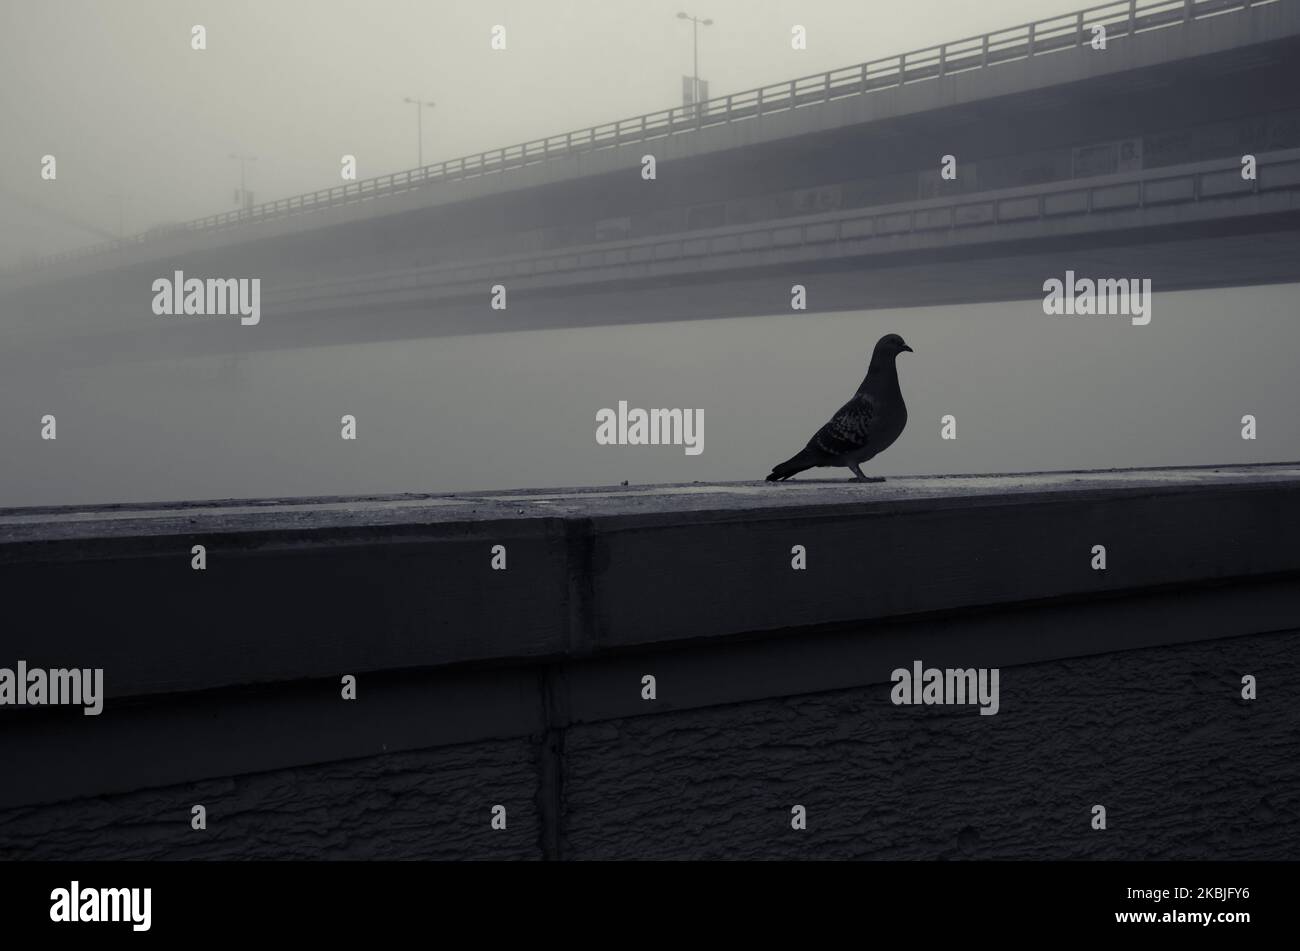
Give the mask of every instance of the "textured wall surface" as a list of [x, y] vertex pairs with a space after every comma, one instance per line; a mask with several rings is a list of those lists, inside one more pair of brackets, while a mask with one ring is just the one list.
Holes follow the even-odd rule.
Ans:
[[[535, 801], [536, 754], [534, 745], [522, 739], [470, 744], [221, 779], [0, 813], [0, 859], [98, 860], [103, 859], [532, 859], [540, 855], [538, 818]], [[207, 831], [190, 830], [190, 808], [200, 802], [209, 810]], [[500, 803], [507, 808], [507, 829], [491, 830], [491, 806]]]
[[[1000, 714], [981, 718], [974, 708], [892, 706], [885, 685], [575, 727], [566, 738], [564, 855], [576, 858], [863, 858], [1300, 859], [1300, 631], [1002, 669]], [[1259, 680], [1259, 700], [1240, 700], [1242, 673]], [[796, 803], [808, 809], [808, 830], [792, 831], [790, 809]], [[1108, 809], [1108, 829], [1092, 831], [1090, 807], [1099, 803]]]
[[[560, 855], [564, 858], [859, 858], [1300, 859], [1300, 630], [1002, 668], [999, 714], [981, 718], [976, 708], [892, 706], [887, 684], [575, 725], [566, 730], [562, 742]], [[545, 839], [537, 803], [549, 801], [535, 737], [456, 745], [0, 812], [0, 859], [193, 858], [427, 859], [541, 858]], [[209, 808], [207, 832], [189, 830], [189, 808], [198, 801]], [[508, 828], [492, 832], [489, 812], [495, 802], [507, 805]], [[1242, 701], [1240, 679], [1247, 672], [1258, 679], [1258, 700]], [[1108, 829], [1091, 830], [1091, 809], [1098, 802], [1108, 809]], [[807, 807], [808, 830], [791, 830], [790, 807]]]

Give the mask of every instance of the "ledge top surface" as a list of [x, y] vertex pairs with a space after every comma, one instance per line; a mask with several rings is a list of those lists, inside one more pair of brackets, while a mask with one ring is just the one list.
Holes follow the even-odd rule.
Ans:
[[0, 509], [0, 544], [204, 534], [373, 530], [377, 528], [414, 528], [472, 522], [551, 519], [673, 523], [701, 518], [736, 519], [947, 509], [979, 505], [1089, 499], [1119, 495], [1180, 493], [1221, 489], [1292, 487], [1300, 491], [1300, 462], [1249, 465], [898, 477], [881, 482], [856, 483], [845, 478], [814, 478], [771, 484], [762, 481], [507, 490], [503, 491], [137, 503]]

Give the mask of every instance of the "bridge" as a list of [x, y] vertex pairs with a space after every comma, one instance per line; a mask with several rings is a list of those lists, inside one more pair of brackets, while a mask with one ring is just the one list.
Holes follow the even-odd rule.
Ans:
[[[1119, 0], [1063, 16], [680, 107], [281, 200], [42, 262], [40, 269], [7, 275], [7, 303], [25, 345], [39, 349], [50, 328], [61, 328], [60, 352], [162, 354], [177, 343], [239, 349], [552, 326], [773, 313], [789, 310], [791, 284], [803, 284], [811, 311], [1037, 297], [1045, 278], [1071, 271], [1152, 278], [1156, 291], [1296, 280], [1300, 169], [1300, 4], [1295, 0]], [[148, 308], [150, 282], [177, 269], [191, 275], [260, 276], [266, 318], [254, 334], [197, 322], [161, 328]], [[488, 308], [490, 288], [499, 283], [510, 291], [508, 320]], [[1257, 177], [1243, 179], [1241, 159], [1247, 152], [1257, 159]], [[956, 159], [956, 181], [939, 176], [942, 155]], [[657, 159], [656, 180], [641, 180], [642, 158]], [[1104, 29], [1105, 50], [1092, 41]]]
[[[754, 483], [0, 510], [0, 585], [15, 595], [0, 641], [4, 664], [104, 669], [102, 714], [62, 708], [0, 708], [0, 858], [888, 858], [1295, 859], [1300, 856], [1300, 761], [1294, 755], [1300, 694], [1300, 556], [1290, 527], [1300, 523], [1300, 463], [1189, 469], [897, 478], [878, 486], [838, 482]], [[891, 673], [914, 664], [1000, 669], [999, 708], [899, 706], [891, 700]], [[1095, 803], [1109, 811], [1106, 832], [1089, 828]], [[807, 831], [791, 830], [792, 806], [807, 808]], [[191, 829], [193, 805], [206, 807], [207, 830]], [[1244, 677], [1258, 681], [1257, 700], [1243, 696]], [[490, 825], [496, 805], [509, 817], [504, 830]]]

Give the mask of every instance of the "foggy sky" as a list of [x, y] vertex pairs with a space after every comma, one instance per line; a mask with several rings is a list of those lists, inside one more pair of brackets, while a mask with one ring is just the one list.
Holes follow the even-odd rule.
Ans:
[[[2, 0], [0, 15], [0, 267], [14, 264], [25, 254], [45, 254], [104, 240], [119, 230], [119, 204], [126, 234], [232, 209], [240, 172], [231, 152], [252, 153], [248, 184], [259, 202], [337, 185], [340, 155], [356, 154], [362, 179], [417, 165], [415, 109], [403, 97], [437, 101], [425, 114], [424, 157], [427, 163], [680, 105], [681, 77], [692, 73], [692, 25], [674, 17], [680, 9], [716, 22], [700, 31], [700, 72], [715, 97], [1089, 7], [1086, 0], [694, 0], [455, 0]], [[498, 22], [507, 28], [508, 50], [491, 51], [488, 31]], [[58, 159], [58, 181], [40, 180], [40, 158], [49, 153]], [[792, 51], [789, 31], [796, 22], [808, 30], [808, 50]], [[189, 49], [193, 24], [207, 27], [207, 51]]]

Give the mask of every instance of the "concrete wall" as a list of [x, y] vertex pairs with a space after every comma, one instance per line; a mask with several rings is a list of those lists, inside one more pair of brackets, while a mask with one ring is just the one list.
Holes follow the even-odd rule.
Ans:
[[[539, 798], [554, 795], [559, 857], [570, 859], [1268, 859], [1300, 860], [1300, 630], [1002, 668], [1002, 712], [985, 718], [968, 708], [894, 707], [887, 683], [583, 724], [552, 734], [558, 771], [555, 789], [546, 788], [544, 735], [494, 740], [236, 776], [0, 812], [0, 859], [538, 859], [548, 854]], [[210, 828], [197, 833], [188, 826], [192, 803], [207, 803]], [[1241, 674], [1258, 676], [1260, 700], [1240, 699]], [[1109, 810], [1106, 831], [1092, 831], [1090, 808], [1098, 802]], [[790, 829], [790, 807], [808, 808], [808, 830]], [[507, 829], [490, 829], [490, 808], [507, 805]]]
[[[0, 584], [16, 596], [0, 641], [0, 666], [104, 666], [107, 700], [101, 717], [66, 708], [0, 708], [0, 858], [318, 857], [323, 858], [895, 857], [1300, 858], [1300, 557], [1289, 527], [1300, 523], [1300, 466], [1271, 466], [766, 486], [749, 484], [418, 497], [0, 511]], [[926, 666], [1000, 668], [999, 712], [892, 704], [890, 674], [919, 660]], [[209, 568], [189, 569], [194, 541], [208, 544]], [[509, 569], [489, 568], [490, 545], [507, 544]], [[806, 545], [809, 568], [791, 568], [790, 544]], [[790, 829], [792, 805], [808, 808], [808, 830]], [[208, 829], [190, 830], [192, 805], [207, 807]], [[344, 673], [358, 677], [357, 700], [339, 697]], [[1091, 545], [1108, 545], [1108, 568], [1093, 570]], [[1090, 829], [1092, 805], [1108, 808], [1108, 829]], [[507, 829], [491, 830], [491, 808], [506, 807]], [[1242, 676], [1257, 679], [1258, 699], [1242, 699]], [[644, 698], [644, 676], [656, 678], [656, 697]]]

